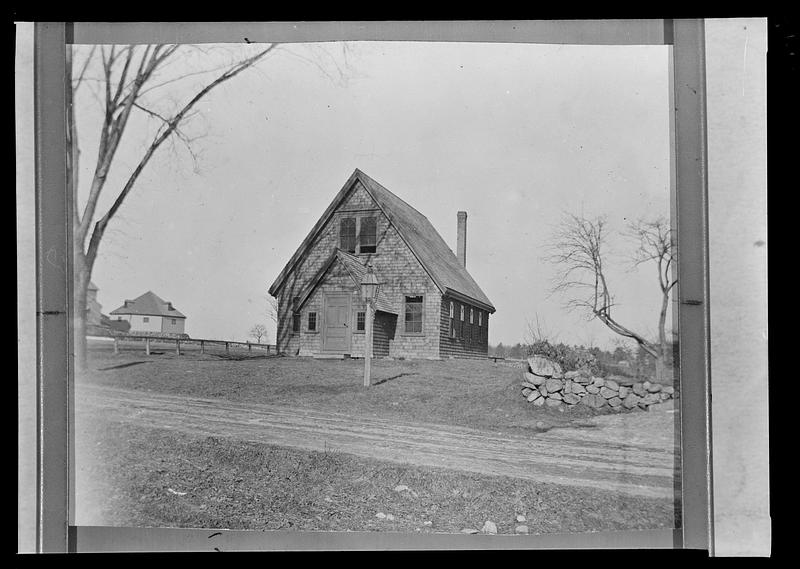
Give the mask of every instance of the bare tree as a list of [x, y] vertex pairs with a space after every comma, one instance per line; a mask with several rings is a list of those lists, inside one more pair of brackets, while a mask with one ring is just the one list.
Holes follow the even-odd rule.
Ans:
[[262, 324], [256, 324], [250, 329], [249, 334], [251, 337], [255, 338], [258, 343], [261, 343], [262, 338], [268, 342], [268, 331], [266, 326]]
[[279, 303], [277, 299], [271, 296], [268, 296], [267, 301], [268, 301], [267, 314], [270, 319], [275, 323], [278, 324]]
[[656, 361], [656, 380], [663, 381], [668, 350], [665, 327], [669, 296], [676, 282], [672, 275], [674, 244], [669, 224], [662, 218], [651, 221], [638, 221], [629, 226], [628, 235], [636, 239], [638, 244], [634, 258], [635, 265], [654, 260], [658, 268], [659, 283], [662, 293], [662, 300], [658, 323], [658, 339], [654, 341], [620, 323], [614, 316], [614, 299], [608, 284], [604, 262], [606, 258], [607, 228], [606, 218], [602, 216], [592, 219], [572, 214], [566, 214], [550, 242], [550, 254], [545, 258], [558, 269], [550, 292], [564, 294], [567, 298], [565, 305], [568, 309], [584, 312], [591, 318], [597, 318], [616, 334], [633, 340]]
[[[258, 52], [225, 67], [224, 71], [200, 89], [173, 113], [162, 114], [147, 104], [146, 94], [189, 74], [165, 80], [159, 77], [159, 71], [183, 56], [180, 45], [157, 45], [101, 46], [92, 49], [82, 64], [73, 68], [73, 52], [67, 49], [67, 74], [72, 77], [72, 89], [67, 89], [67, 182], [73, 197], [74, 270], [76, 365], [80, 370], [86, 367], [86, 319], [87, 291], [98, 252], [109, 223], [117, 213], [156, 151], [167, 140], [176, 137], [189, 148], [193, 140], [181, 128], [195, 113], [195, 105], [213, 89], [251, 67], [274, 49], [277, 44], [270, 44]], [[91, 78], [100, 87], [98, 96], [105, 110], [99, 132], [99, 148], [85, 206], [80, 208], [78, 198], [80, 149], [75, 109], [75, 96], [79, 89], [90, 80], [87, 71], [92, 65], [99, 69], [100, 78]], [[116, 154], [132, 115], [139, 112], [157, 120], [159, 125], [135, 166], [120, 187], [111, 188], [114, 198], [109, 208], [98, 216], [97, 210], [100, 197], [108, 189], [106, 185]]]

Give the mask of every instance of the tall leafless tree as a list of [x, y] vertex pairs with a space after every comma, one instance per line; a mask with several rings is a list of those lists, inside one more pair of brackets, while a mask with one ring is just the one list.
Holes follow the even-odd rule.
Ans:
[[[166, 81], [160, 73], [167, 65], [179, 60], [191, 46], [156, 45], [101, 46], [91, 49], [83, 62], [73, 67], [73, 52], [67, 51], [67, 73], [72, 79], [72, 89], [67, 89], [67, 182], [73, 197], [72, 223], [73, 227], [76, 363], [78, 370], [86, 367], [86, 323], [87, 291], [100, 246], [109, 224], [135, 186], [140, 175], [161, 145], [172, 137], [177, 137], [189, 147], [192, 141], [180, 128], [194, 114], [197, 103], [216, 87], [256, 64], [274, 49], [277, 44], [270, 44], [252, 55], [229, 65], [211, 81], [206, 84], [174, 112], [165, 115], [148, 105], [147, 94], [182, 78], [174, 76]], [[75, 97], [80, 88], [90, 80], [87, 71], [91, 68], [98, 69], [99, 77], [91, 78], [99, 85], [104, 113], [100, 126], [98, 152], [85, 204], [81, 209], [78, 197], [80, 148], [76, 118]], [[134, 167], [119, 187], [108, 188], [106, 184], [131, 116], [138, 111], [158, 120], [159, 125]], [[114, 191], [114, 198], [108, 210], [97, 216], [98, 202], [103, 192]]]
[[633, 340], [655, 360], [657, 381], [662, 381], [665, 376], [666, 360], [669, 350], [666, 334], [666, 320], [670, 294], [677, 281], [673, 276], [675, 247], [673, 236], [669, 223], [663, 218], [637, 221], [629, 225], [626, 234], [637, 241], [637, 247], [632, 260], [636, 266], [654, 260], [658, 270], [658, 280], [662, 298], [658, 321], [658, 339], [652, 340], [620, 323], [614, 315], [614, 299], [607, 280], [606, 247], [608, 234], [606, 217], [602, 216], [591, 219], [567, 213], [551, 239], [547, 260], [556, 266], [557, 270], [550, 292], [563, 294], [567, 298], [565, 305], [568, 309], [577, 310], [599, 320], [615, 333]]

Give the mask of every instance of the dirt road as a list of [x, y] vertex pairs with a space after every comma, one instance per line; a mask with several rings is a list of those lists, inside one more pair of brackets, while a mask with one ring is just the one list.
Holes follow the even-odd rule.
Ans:
[[599, 488], [650, 497], [673, 498], [676, 466], [673, 413], [660, 411], [601, 416], [593, 419], [590, 425], [522, 435], [501, 434], [447, 425], [413, 423], [284, 406], [242, 403], [95, 386], [79, 385], [76, 392], [76, 422], [89, 421], [100, 412], [113, 420], [201, 435], [222, 437], [315, 450], [334, 450], [383, 460], [528, 479], [557, 484]]

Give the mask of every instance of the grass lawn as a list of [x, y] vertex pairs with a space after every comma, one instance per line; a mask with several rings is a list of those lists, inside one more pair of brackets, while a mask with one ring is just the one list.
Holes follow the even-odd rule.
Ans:
[[[113, 416], [102, 412], [78, 421], [78, 524], [147, 527], [196, 527], [242, 529], [360, 530], [415, 532], [458, 532], [465, 528], [479, 529], [487, 519], [495, 522], [500, 533], [513, 533], [517, 514], [525, 515], [531, 533], [645, 529], [678, 527], [680, 514], [671, 500], [639, 497], [592, 488], [570, 487], [528, 480], [385, 462], [338, 452], [315, 452], [259, 443], [218, 438], [116, 422]], [[521, 369], [485, 361], [374, 361], [372, 388], [363, 388], [363, 360], [316, 360], [308, 358], [257, 358], [191, 353], [181, 356], [167, 351], [149, 356], [128, 350], [116, 355], [108, 347], [90, 351], [90, 372], [76, 379], [79, 394], [81, 382], [133, 389], [233, 401], [305, 407], [319, 410], [477, 428], [498, 432], [531, 433], [586, 420], [599, 412], [580, 406], [564, 412], [526, 403], [520, 393]], [[376, 518], [377, 513], [392, 514], [394, 520]], [[394, 491], [397, 485], [408, 485], [408, 491]]]
[[604, 412], [581, 406], [562, 411], [544, 406], [536, 407], [525, 401], [521, 394], [522, 369], [487, 361], [461, 360], [432, 361], [424, 360], [374, 360], [372, 368], [373, 386], [363, 388], [363, 360], [320, 360], [288, 357], [258, 358], [227, 359], [221, 356], [193, 354], [178, 356], [171, 352], [149, 356], [131, 351], [114, 355], [110, 348], [90, 352], [91, 372], [82, 380], [103, 385], [227, 400], [306, 407], [321, 410], [471, 427], [489, 430], [514, 432], [543, 430], [580, 421]]
[[[308, 452], [284, 447], [199, 436], [152, 428], [124, 426], [109, 420], [92, 421], [90, 433], [83, 433], [83, 441], [92, 441], [81, 465], [93, 482], [90, 489], [78, 494], [78, 509], [92, 513], [78, 516], [78, 524], [138, 527], [196, 527], [222, 529], [432, 532], [457, 533], [466, 528], [480, 529], [486, 520], [495, 521], [499, 533], [514, 533], [516, 515], [523, 514], [531, 533], [572, 532], [666, 528], [676, 527], [676, 512], [668, 500], [649, 499], [586, 488], [568, 487], [506, 477], [487, 476], [442, 469], [401, 465], [335, 452]], [[377, 513], [392, 514], [393, 520], [377, 518]], [[398, 485], [406, 485], [408, 490], [394, 491]]]

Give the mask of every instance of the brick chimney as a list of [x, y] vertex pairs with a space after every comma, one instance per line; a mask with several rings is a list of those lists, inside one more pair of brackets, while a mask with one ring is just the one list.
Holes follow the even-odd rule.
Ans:
[[457, 214], [457, 257], [460, 263], [466, 268], [466, 247], [467, 225], [467, 212], [463, 211], [459, 211]]

